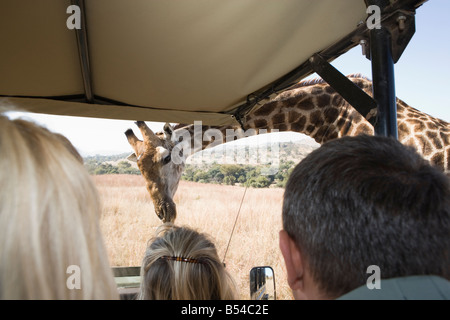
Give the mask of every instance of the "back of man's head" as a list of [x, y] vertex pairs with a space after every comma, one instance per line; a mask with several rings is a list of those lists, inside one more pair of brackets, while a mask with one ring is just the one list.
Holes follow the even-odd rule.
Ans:
[[326, 143], [306, 157], [294, 170], [286, 186], [283, 207], [283, 228], [306, 256], [311, 274], [321, 291], [330, 297], [337, 297], [367, 283], [367, 266], [376, 265], [380, 267], [382, 278], [429, 274], [439, 275], [449, 279], [450, 252], [448, 239], [450, 228], [450, 186], [448, 177], [432, 166], [412, 149], [404, 146], [395, 139], [372, 136], [343, 137]]

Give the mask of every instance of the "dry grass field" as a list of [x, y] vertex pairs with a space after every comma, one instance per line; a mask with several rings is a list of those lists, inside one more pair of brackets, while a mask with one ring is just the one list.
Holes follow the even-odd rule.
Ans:
[[[281, 210], [283, 189], [256, 189], [248, 188], [246, 194], [232, 239], [227, 253], [225, 262], [229, 271], [233, 276], [239, 288], [241, 299], [249, 299], [249, 272], [252, 267], [269, 265], [274, 269], [276, 281], [277, 299], [293, 299], [286, 281], [284, 263], [278, 245], [278, 233], [281, 228]], [[160, 220], [156, 217], [150, 197], [146, 189], [143, 177], [132, 175], [98, 175], [93, 177], [103, 201], [103, 209], [101, 225], [112, 266], [139, 266], [141, 261], [148, 240], [160, 224]], [[245, 188], [235, 186], [215, 185], [181, 181], [175, 198], [178, 214], [175, 224], [187, 226], [210, 235], [215, 241], [220, 257], [224, 256]]]

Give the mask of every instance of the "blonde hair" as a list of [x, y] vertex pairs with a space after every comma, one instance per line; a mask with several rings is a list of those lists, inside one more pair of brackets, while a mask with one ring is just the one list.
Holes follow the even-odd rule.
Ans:
[[170, 223], [166, 223], [159, 227], [154, 238], [150, 240], [141, 266], [141, 285], [139, 299], [171, 300], [225, 300], [236, 299], [236, 285], [220, 260], [215, 246], [208, 236], [187, 227], [177, 227]]
[[[0, 299], [101, 299], [118, 298], [118, 292], [108, 260], [99, 225], [100, 205], [96, 188], [82, 163], [80, 155], [67, 139], [33, 123], [22, 119], [10, 120], [4, 115], [0, 114], [0, 285]], [[70, 277], [75, 276], [74, 265], [78, 271], [80, 288], [69, 285]]]

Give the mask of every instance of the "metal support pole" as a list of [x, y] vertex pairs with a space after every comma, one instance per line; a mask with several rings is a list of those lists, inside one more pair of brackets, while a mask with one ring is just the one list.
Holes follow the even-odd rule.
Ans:
[[[391, 33], [387, 27], [382, 24], [379, 29], [373, 28], [370, 32], [370, 48], [372, 68], [373, 92], [373, 96], [378, 106], [377, 119], [375, 127], [375, 135], [390, 136], [398, 139], [397, 126], [397, 110], [395, 89], [394, 66], [391, 47], [392, 46]], [[369, 4], [380, 6], [381, 12], [383, 12], [385, 1], [373, 0], [368, 0]]]
[[92, 83], [90, 65], [89, 53], [87, 35], [86, 21], [85, 8], [85, 0], [71, 0], [72, 4], [76, 5], [80, 8], [81, 14], [81, 29], [76, 30], [77, 43], [81, 68], [81, 70], [86, 99], [88, 103], [94, 103], [94, 97], [92, 87]]

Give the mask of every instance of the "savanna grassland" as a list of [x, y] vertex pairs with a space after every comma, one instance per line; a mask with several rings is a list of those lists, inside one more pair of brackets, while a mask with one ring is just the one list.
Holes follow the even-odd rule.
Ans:
[[[234, 277], [239, 289], [241, 299], [249, 299], [249, 272], [252, 267], [269, 265], [274, 269], [276, 282], [277, 299], [293, 299], [286, 280], [284, 263], [278, 245], [278, 233], [281, 228], [281, 208], [284, 189], [278, 188], [255, 189], [248, 187], [225, 260], [227, 268]], [[97, 175], [92, 177], [96, 184], [103, 202], [101, 226], [105, 239], [111, 266], [140, 266], [147, 242], [161, 223], [155, 214], [152, 202], [146, 189], [143, 177], [139, 175]], [[175, 199], [178, 213], [176, 224], [190, 227], [210, 235], [215, 241], [219, 255], [223, 259], [245, 189], [244, 187], [209, 184], [181, 181]]]

